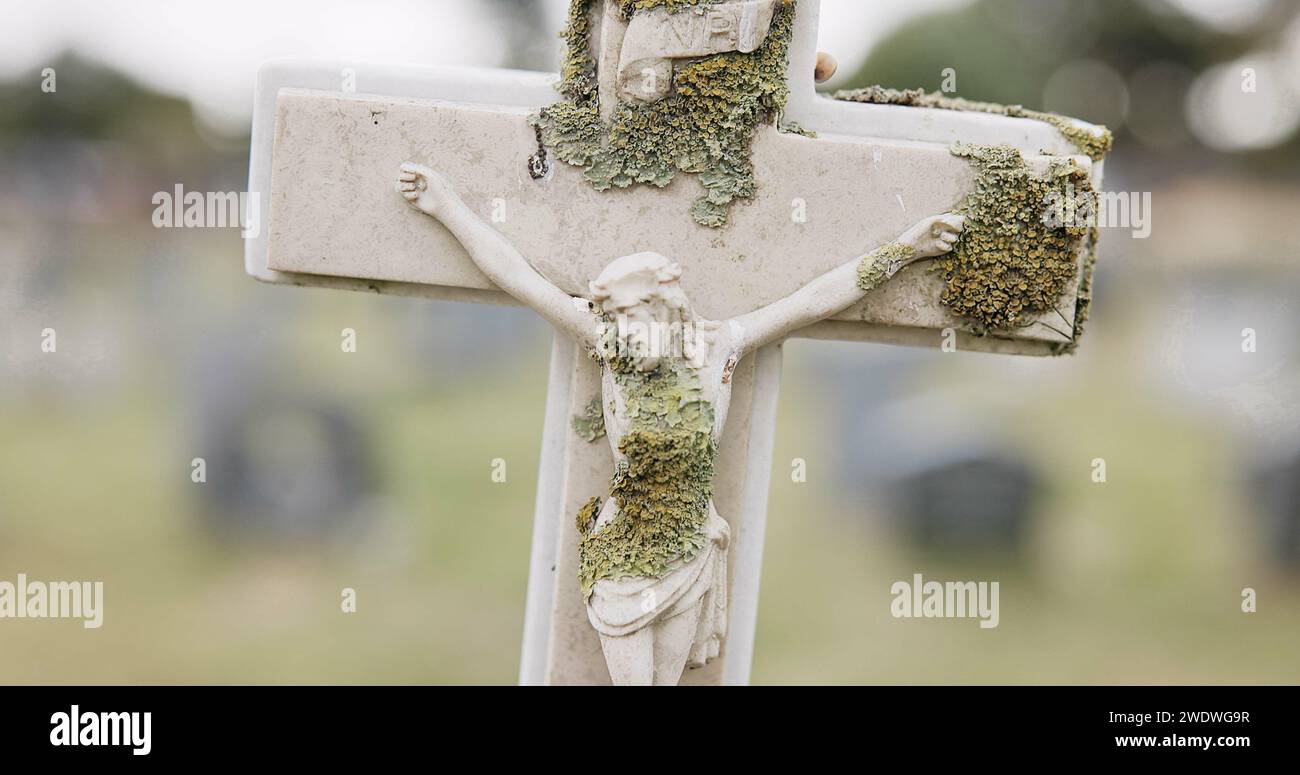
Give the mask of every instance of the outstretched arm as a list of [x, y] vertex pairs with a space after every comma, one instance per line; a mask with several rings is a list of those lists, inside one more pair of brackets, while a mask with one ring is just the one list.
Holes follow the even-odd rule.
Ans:
[[559, 289], [534, 269], [509, 241], [470, 210], [442, 175], [425, 166], [407, 162], [401, 165], [396, 188], [409, 204], [443, 224], [462, 244], [480, 270], [502, 290], [534, 309], [551, 323], [588, 347], [595, 337], [595, 318], [578, 306], [582, 302]]
[[778, 340], [797, 330], [837, 314], [863, 298], [867, 292], [890, 278], [903, 267], [915, 261], [935, 257], [951, 251], [964, 224], [964, 218], [953, 213], [926, 219], [916, 224], [896, 240], [820, 276], [789, 296], [762, 308], [736, 318], [743, 338], [743, 351], [747, 352]]

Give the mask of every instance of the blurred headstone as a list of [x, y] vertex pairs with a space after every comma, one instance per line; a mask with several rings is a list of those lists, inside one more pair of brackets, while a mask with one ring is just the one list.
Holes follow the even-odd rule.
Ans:
[[942, 461], [934, 460], [893, 484], [893, 500], [896, 505], [895, 523], [900, 532], [919, 548], [946, 551], [970, 551], [1017, 552], [1021, 547], [1032, 513], [1036, 476], [1027, 465], [1000, 455], [972, 450], [968, 453], [955, 452]]
[[1300, 570], [1300, 447], [1289, 454], [1267, 463], [1258, 465], [1252, 479], [1252, 488], [1263, 518], [1263, 533], [1267, 551], [1281, 566], [1293, 570]]

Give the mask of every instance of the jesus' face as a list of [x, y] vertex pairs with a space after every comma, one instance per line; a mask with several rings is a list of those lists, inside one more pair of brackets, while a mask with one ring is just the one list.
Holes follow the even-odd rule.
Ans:
[[635, 304], [616, 314], [616, 321], [619, 331], [620, 343], [639, 371], [646, 372], [655, 369], [663, 357], [680, 357], [682, 345], [682, 315], [680, 310], [666, 302], [658, 293], [641, 302]]
[[591, 285], [593, 296], [601, 305], [614, 329], [618, 352], [629, 358], [639, 371], [653, 371], [664, 357], [683, 357], [683, 327], [690, 324], [690, 306], [679, 284], [681, 268], [660, 254], [642, 253], [621, 258], [611, 263]]

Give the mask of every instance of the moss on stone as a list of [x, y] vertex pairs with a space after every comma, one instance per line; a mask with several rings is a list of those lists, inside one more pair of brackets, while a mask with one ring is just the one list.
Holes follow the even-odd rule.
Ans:
[[833, 95], [834, 99], [848, 101], [875, 104], [889, 104], [909, 106], [921, 106], [927, 94], [921, 89], [911, 89], [901, 90], [875, 85], [852, 90], [841, 90]]
[[580, 535], [584, 535], [592, 530], [603, 504], [601, 498], [597, 497], [592, 497], [581, 507], [577, 513], [575, 522]]
[[903, 264], [915, 257], [915, 251], [912, 247], [895, 242], [891, 242], [878, 248], [860, 259], [858, 270], [858, 286], [865, 291], [872, 290], [890, 277]]
[[[945, 273], [945, 288], [942, 301], [957, 314], [977, 324], [977, 333], [1004, 331], [1032, 323], [1038, 316], [1057, 310], [1060, 298], [1075, 277], [1079, 282], [1073, 326], [1061, 332], [1071, 340], [1056, 347], [1057, 354], [1075, 351], [1089, 313], [1098, 231], [1091, 223], [1051, 227], [1044, 222], [1050, 194], [1067, 203], [1084, 198], [1096, 199], [1089, 175], [1068, 159], [1059, 159], [1044, 178], [1032, 175], [1019, 151], [1008, 146], [988, 147], [955, 144], [952, 152], [970, 160], [977, 170], [977, 189], [958, 210], [967, 216], [965, 228], [953, 252], [939, 260], [936, 267]], [[917, 89], [901, 90], [873, 86], [834, 94], [837, 100], [979, 112], [1033, 119], [1049, 123], [1082, 153], [1099, 162], [1111, 149], [1114, 136], [1103, 126], [1100, 133], [1058, 114], [1026, 109], [1021, 106], [972, 101]], [[1060, 323], [1069, 324], [1062, 313]]]
[[[678, 65], [673, 76], [674, 94], [651, 104], [624, 100], [613, 107], [609, 124], [602, 121], [595, 75], [596, 65], [590, 50], [591, 35], [589, 11], [593, 0], [572, 0], [568, 27], [563, 36], [568, 46], [559, 90], [569, 100], [545, 108], [533, 119], [548, 150], [566, 163], [584, 168], [585, 176], [598, 191], [640, 184], [665, 187], [681, 172], [697, 175], [706, 193], [692, 204], [691, 215], [700, 224], [716, 228], [725, 225], [732, 201], [752, 198], [755, 188], [750, 152], [754, 132], [761, 123], [772, 121], [784, 107], [789, 93], [785, 77], [797, 0], [780, 0], [765, 42], [753, 53], [729, 52]], [[626, 15], [661, 7], [675, 13], [714, 0], [626, 0], [621, 7]]]
[[[967, 220], [953, 251], [937, 260], [936, 270], [943, 272], [945, 281], [942, 303], [977, 326], [977, 333], [1007, 331], [1033, 323], [1040, 315], [1057, 310], [1062, 295], [1079, 273], [1080, 246], [1091, 226], [1075, 224], [1069, 212], [1061, 226], [1047, 224], [1045, 216], [1052, 201], [1073, 200], [1093, 194], [1087, 172], [1066, 158], [1056, 162], [1044, 177], [1033, 174], [1016, 148], [1009, 146], [979, 146], [955, 144], [951, 152], [969, 160], [976, 169], [976, 188], [957, 209]], [[1091, 281], [1085, 277], [1081, 286]]]
[[687, 8], [719, 2], [722, 0], [619, 0], [620, 11], [625, 19], [630, 19], [635, 12], [653, 10], [659, 8], [664, 8], [671, 14]]
[[578, 516], [579, 538], [579, 581], [584, 594], [589, 594], [596, 581], [632, 577], [658, 578], [666, 574], [672, 561], [690, 559], [708, 543], [702, 528], [708, 518], [712, 494], [716, 446], [713, 438], [714, 408], [705, 400], [698, 372], [676, 359], [666, 359], [651, 373], [639, 372], [629, 359], [618, 357], [608, 362], [625, 397], [629, 428], [618, 444], [622, 457], [611, 481], [611, 493], [618, 507], [617, 517], [594, 533], [591, 501]]
[[838, 92], [833, 95], [835, 99], [848, 101], [877, 104], [886, 104], [988, 113], [1037, 120], [1050, 124], [1084, 154], [1096, 161], [1100, 160], [1110, 151], [1113, 141], [1113, 135], [1107, 128], [1101, 127], [1098, 133], [1068, 117], [1049, 112], [1030, 110], [1018, 105], [1004, 105], [946, 96], [938, 92], [927, 93], [920, 89], [899, 90], [874, 85], [865, 88]]
[[564, 42], [564, 53], [557, 88], [564, 97], [574, 104], [584, 104], [598, 100], [598, 85], [595, 60], [591, 54], [592, 35], [590, 11], [594, 0], [571, 0], [566, 24], [560, 35]]
[[584, 409], [583, 413], [572, 418], [572, 427], [579, 436], [590, 443], [605, 436], [605, 431], [603, 407], [601, 398], [598, 394], [590, 400]]

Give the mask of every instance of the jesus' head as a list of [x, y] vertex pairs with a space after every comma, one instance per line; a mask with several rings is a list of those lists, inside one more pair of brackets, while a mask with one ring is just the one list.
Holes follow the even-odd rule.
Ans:
[[647, 252], [621, 257], [610, 263], [590, 285], [591, 299], [599, 304], [615, 328], [618, 350], [628, 355], [638, 370], [650, 371], [657, 367], [661, 358], [687, 356], [694, 345], [692, 332], [695, 316], [688, 299], [679, 282], [682, 271], [678, 264], [657, 253]]

